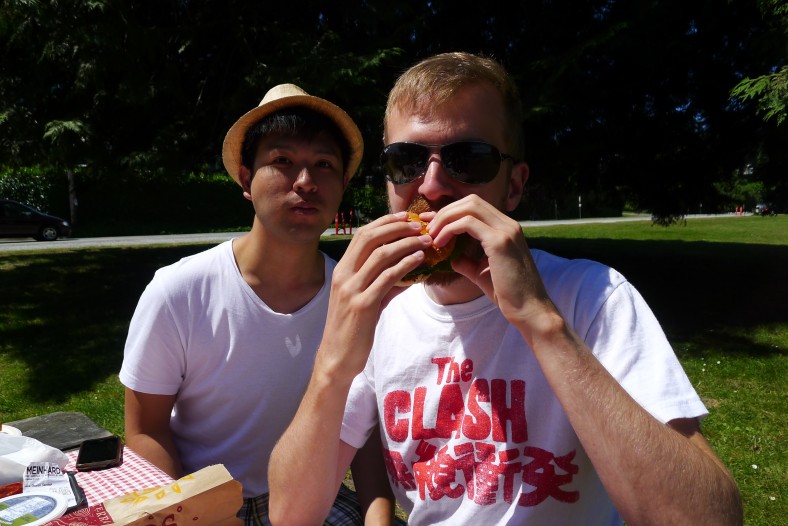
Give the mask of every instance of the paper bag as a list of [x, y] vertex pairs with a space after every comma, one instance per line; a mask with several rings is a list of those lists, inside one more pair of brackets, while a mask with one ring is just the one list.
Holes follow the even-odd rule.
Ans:
[[63, 526], [76, 524], [99, 526], [109, 525], [122, 526], [240, 526], [243, 522], [235, 516], [243, 504], [241, 483], [234, 480], [223, 465], [213, 465], [186, 476], [167, 486], [143, 489], [118, 497], [106, 500], [100, 504], [65, 516], [51, 522], [46, 526]]

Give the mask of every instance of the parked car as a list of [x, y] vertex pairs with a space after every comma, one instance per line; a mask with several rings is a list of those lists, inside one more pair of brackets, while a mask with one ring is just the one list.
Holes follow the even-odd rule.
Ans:
[[71, 233], [71, 226], [67, 221], [61, 218], [44, 213], [16, 201], [5, 199], [0, 199], [0, 238], [11, 237], [31, 237], [40, 241], [53, 241], [61, 237], [68, 237]]
[[763, 216], [770, 215], [776, 215], [776, 210], [771, 206], [764, 203], [760, 203], [756, 205], [754, 214]]

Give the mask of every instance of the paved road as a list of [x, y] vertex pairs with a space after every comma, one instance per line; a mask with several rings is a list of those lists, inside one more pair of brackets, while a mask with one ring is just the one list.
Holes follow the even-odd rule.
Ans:
[[227, 232], [223, 233], [134, 236], [83, 238], [68, 238], [50, 242], [44, 241], [34, 241], [28, 238], [12, 239], [0, 239], [0, 253], [39, 250], [67, 250], [83, 248], [93, 248], [148, 245], [149, 246], [158, 245], [210, 243], [220, 243], [231, 238], [240, 236], [244, 232]]
[[[82, 248], [94, 248], [107, 247], [176, 244], [219, 243], [244, 234], [241, 232], [163, 235], [110, 237], [82, 238], [73, 238], [63, 239], [51, 242], [40, 242], [29, 239], [0, 239], [0, 253], [9, 252], [49, 250], [66, 250]], [[631, 216], [610, 218], [598, 218], [544, 221], [521, 221], [520, 224], [527, 228], [533, 228], [547, 226], [562, 225], [640, 221], [650, 221], [650, 215]], [[734, 213], [725, 215], [688, 215], [687, 218], [722, 217], [735, 217]], [[329, 237], [335, 235], [335, 229], [329, 229], [324, 232], [324, 236]]]

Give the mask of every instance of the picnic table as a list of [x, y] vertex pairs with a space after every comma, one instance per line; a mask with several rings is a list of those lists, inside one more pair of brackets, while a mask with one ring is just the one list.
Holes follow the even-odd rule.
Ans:
[[65, 452], [69, 460], [66, 468], [66, 472], [73, 472], [79, 486], [83, 489], [88, 507], [98, 504], [105, 500], [147, 488], [171, 485], [174, 479], [129, 448], [124, 445], [123, 460], [119, 466], [100, 470], [80, 472], [76, 471], [75, 465], [79, 446], [84, 440], [107, 437], [113, 434], [100, 426], [87, 416], [79, 412], [57, 412], [6, 423], [20, 431], [24, 435]]

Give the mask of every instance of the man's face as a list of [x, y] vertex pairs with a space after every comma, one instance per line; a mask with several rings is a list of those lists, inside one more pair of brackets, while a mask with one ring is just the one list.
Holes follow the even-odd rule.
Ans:
[[[398, 142], [412, 142], [427, 145], [448, 144], [460, 141], [479, 141], [491, 144], [504, 153], [510, 153], [505, 134], [505, 110], [499, 95], [493, 87], [487, 84], [477, 84], [464, 87], [446, 104], [434, 110], [431, 115], [395, 111], [389, 116], [386, 132], [387, 144]], [[519, 203], [528, 169], [522, 163], [516, 171], [517, 175], [510, 183], [512, 161], [503, 161], [494, 179], [489, 182], [477, 185], [462, 183], [450, 177], [442, 164], [438, 147], [431, 150], [425, 175], [409, 183], [396, 185], [389, 181], [387, 185], [390, 208], [394, 212], [404, 210], [419, 195], [423, 196], [435, 210], [470, 194], [477, 194], [501, 210], [512, 211]]]
[[254, 162], [254, 177], [242, 167], [242, 180], [247, 197], [254, 203], [256, 222], [261, 223], [267, 233], [281, 235], [284, 241], [292, 242], [305, 241], [314, 242], [331, 223], [339, 206], [345, 186], [344, 169], [340, 148], [327, 133], [319, 133], [312, 140], [308, 140], [275, 134], [264, 137], [259, 141]]

